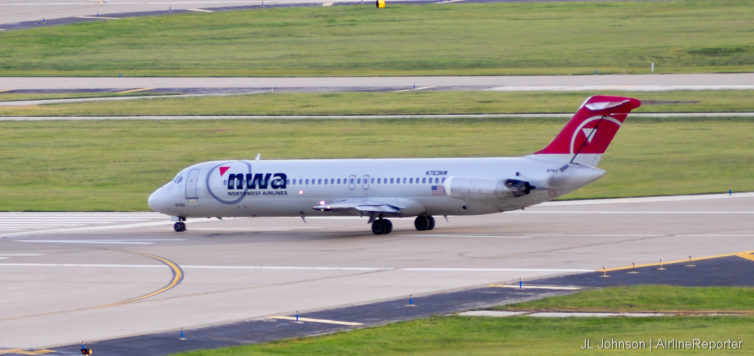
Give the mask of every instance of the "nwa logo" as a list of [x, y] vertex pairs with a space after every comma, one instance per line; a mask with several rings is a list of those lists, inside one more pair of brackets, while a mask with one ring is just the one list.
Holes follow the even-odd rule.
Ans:
[[208, 174], [206, 184], [208, 191], [213, 198], [220, 202], [227, 204], [234, 204], [240, 202], [245, 196], [264, 196], [287, 195], [287, 176], [283, 173], [260, 173], [252, 172], [252, 168], [250, 162], [236, 161], [219, 164], [212, 168]]
[[[229, 173], [227, 179], [227, 190], [237, 190], [246, 189], [250, 190], [255, 189], [281, 189], [285, 189], [287, 176], [283, 173], [258, 173], [254, 174], [250, 173]], [[230, 168], [228, 167], [220, 167], [221, 175], [223, 175], [223, 168]]]
[[603, 153], [622, 124], [619, 120], [609, 116], [593, 116], [580, 123], [573, 133], [570, 142], [569, 150], [571, 154], [580, 153]]

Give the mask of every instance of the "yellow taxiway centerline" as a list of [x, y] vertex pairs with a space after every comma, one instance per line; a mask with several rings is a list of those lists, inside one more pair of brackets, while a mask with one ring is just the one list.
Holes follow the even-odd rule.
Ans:
[[604, 269], [597, 270], [596, 272], [608, 272], [625, 270], [629, 270], [635, 268], [639, 268], [656, 266], [673, 264], [706, 260], [711, 259], [735, 256], [743, 258], [754, 261], [754, 256], [750, 255], [754, 252], [754, 251], [747, 251], [723, 254], [714, 255], [680, 260], [664, 261], [661, 263], [654, 263], [631, 265], [619, 267]]
[[140, 89], [135, 89], [120, 91], [115, 94], [125, 94], [139, 92], [152, 90], [155, 88], [138, 88]]

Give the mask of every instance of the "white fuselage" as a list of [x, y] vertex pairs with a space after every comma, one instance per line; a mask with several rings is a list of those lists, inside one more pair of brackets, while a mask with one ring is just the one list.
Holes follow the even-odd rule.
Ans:
[[[572, 191], [601, 177], [605, 172], [597, 168], [542, 159], [532, 156], [511, 158], [455, 158], [280, 160], [214, 161], [196, 164], [181, 171], [174, 180], [155, 191], [149, 198], [149, 205], [153, 210], [179, 217], [301, 216], [318, 215], [361, 215], [384, 216], [379, 211], [368, 214], [352, 209], [324, 209], [330, 204], [379, 204], [398, 209], [398, 213], [384, 212], [385, 216], [453, 215], [485, 214], [519, 209], [548, 200]], [[526, 182], [533, 187], [530, 191], [515, 194], [505, 183], [512, 180]]]

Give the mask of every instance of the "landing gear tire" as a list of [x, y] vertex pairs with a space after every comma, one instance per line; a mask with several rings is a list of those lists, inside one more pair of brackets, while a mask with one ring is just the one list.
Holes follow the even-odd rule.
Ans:
[[392, 224], [390, 220], [384, 219], [376, 219], [372, 224], [372, 231], [375, 235], [388, 234], [392, 231]]
[[177, 222], [174, 224], [174, 228], [175, 232], [182, 232], [186, 230], [186, 227], [184, 222]]
[[421, 231], [430, 230], [434, 229], [435, 225], [435, 219], [431, 216], [417, 216], [414, 223], [416, 230]]

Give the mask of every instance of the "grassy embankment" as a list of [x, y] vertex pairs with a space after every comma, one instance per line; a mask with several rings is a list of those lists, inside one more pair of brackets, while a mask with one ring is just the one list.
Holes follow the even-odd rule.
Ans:
[[126, 76], [270, 76], [413, 75], [590, 74], [596, 69], [601, 73], [648, 73], [651, 61], [655, 61], [657, 73], [724, 72], [753, 71], [754, 64], [754, 2], [748, 0], [686, 1], [677, 0], [650, 2], [542, 2], [428, 5], [390, 5], [386, 9], [376, 10], [373, 5], [266, 9], [206, 14], [178, 14], [0, 32], [0, 76], [116, 76], [121, 73]]
[[[750, 301], [754, 296], [754, 288], [699, 288], [638, 286], [611, 288], [585, 291], [570, 295], [510, 306], [509, 309], [597, 310], [608, 311], [687, 311], [708, 310], [745, 312], [749, 315], [725, 316], [678, 316], [650, 318], [553, 318], [517, 317], [502, 318], [446, 317], [440, 316], [372, 328], [349, 331], [327, 336], [288, 340], [264, 344], [185, 353], [184, 356], [219, 355], [297, 355], [308, 354], [323, 355], [346, 354], [373, 355], [455, 355], [461, 353], [465, 355], [579, 355], [587, 352], [580, 348], [588, 337], [595, 347], [602, 338], [620, 341], [642, 341], [656, 345], [658, 338], [684, 340], [696, 338], [717, 341], [743, 341], [742, 349], [733, 352], [744, 354], [752, 354], [754, 317], [750, 315], [754, 309]], [[709, 350], [661, 350], [653, 349], [654, 353], [665, 355], [708, 354]], [[610, 350], [610, 354], [625, 354], [648, 353], [649, 349], [616, 351]], [[589, 350], [593, 352], [606, 352], [609, 350]]]

